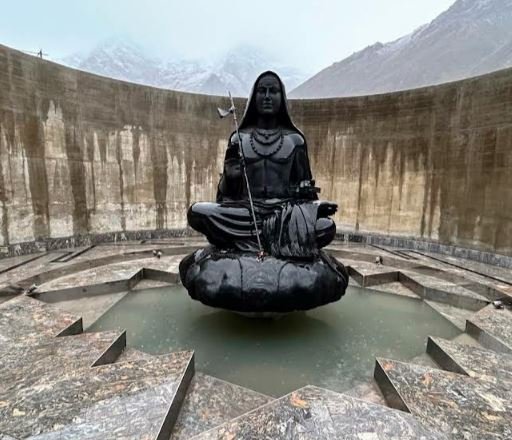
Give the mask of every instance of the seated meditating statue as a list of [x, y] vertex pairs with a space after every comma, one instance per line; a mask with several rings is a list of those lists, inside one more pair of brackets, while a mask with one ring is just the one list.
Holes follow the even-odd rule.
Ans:
[[259, 76], [251, 93], [237, 133], [231, 134], [225, 158], [223, 173], [219, 182], [216, 203], [200, 202], [193, 204], [188, 211], [189, 226], [206, 236], [211, 246], [189, 255], [180, 263], [180, 276], [191, 297], [209, 305], [242, 312], [285, 312], [308, 309], [340, 299], [346, 289], [348, 277], [344, 266], [322, 250], [335, 237], [336, 227], [330, 216], [336, 212], [337, 204], [318, 201], [318, 190], [312, 177], [305, 137], [290, 119], [284, 85], [276, 73], [268, 71]]

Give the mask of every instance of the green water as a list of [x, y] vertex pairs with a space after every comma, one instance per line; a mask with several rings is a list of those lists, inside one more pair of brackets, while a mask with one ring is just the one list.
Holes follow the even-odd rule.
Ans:
[[155, 355], [183, 349], [194, 349], [196, 354], [196, 369], [228, 381], [274, 396], [279, 396], [306, 385], [311, 384], [339, 391], [345, 391], [372, 376], [376, 356], [407, 360], [424, 352], [427, 335], [451, 338], [459, 334], [459, 330], [425, 304], [413, 299], [371, 292], [350, 286], [345, 297], [338, 302], [312, 311], [291, 314], [276, 320], [246, 318], [229, 312], [212, 309], [190, 299], [182, 286], [176, 286], [130, 293], [96, 322], [89, 330], [94, 331], [121, 328], [127, 329], [127, 345]]

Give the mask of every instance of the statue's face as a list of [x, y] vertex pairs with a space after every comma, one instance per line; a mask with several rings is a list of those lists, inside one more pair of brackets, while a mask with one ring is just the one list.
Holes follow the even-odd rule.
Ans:
[[278, 113], [282, 103], [282, 93], [280, 84], [277, 78], [272, 75], [264, 75], [258, 82], [256, 88], [255, 100], [256, 108], [259, 114], [265, 116], [274, 116]]

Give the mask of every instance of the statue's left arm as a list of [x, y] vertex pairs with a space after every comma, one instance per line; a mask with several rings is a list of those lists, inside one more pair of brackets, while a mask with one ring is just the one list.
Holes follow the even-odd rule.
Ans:
[[[297, 198], [311, 200], [318, 200], [318, 193], [320, 189], [315, 187], [315, 181], [313, 180], [309, 160], [307, 149], [307, 144], [301, 135], [302, 144], [297, 144], [295, 148], [295, 154], [292, 172], [292, 185], [298, 187]], [[318, 217], [327, 217], [335, 214], [338, 208], [338, 204], [326, 201], [318, 201]]]
[[299, 134], [294, 134], [294, 139], [296, 143], [294, 151], [294, 156], [290, 179], [291, 186], [297, 188], [300, 194], [300, 198], [304, 198], [317, 201], [318, 197], [315, 187], [315, 182], [313, 179], [305, 139]]

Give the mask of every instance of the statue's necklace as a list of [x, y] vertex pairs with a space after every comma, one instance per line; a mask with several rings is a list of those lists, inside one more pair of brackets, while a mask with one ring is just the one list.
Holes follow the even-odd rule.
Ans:
[[[262, 142], [255, 133], [257, 133], [257, 129], [251, 132], [250, 139], [250, 143], [253, 150], [257, 155], [264, 157], [268, 157], [273, 155], [279, 151], [282, 147], [284, 142], [284, 136], [282, 130], [278, 130], [278, 136], [273, 138], [270, 142], [266, 141]], [[277, 145], [271, 149], [270, 148], [265, 148], [265, 151], [260, 151], [256, 146], [254, 141], [256, 137], [257, 142], [261, 144], [269, 146], [273, 144]], [[277, 144], [276, 143], [279, 140]]]
[[270, 145], [276, 142], [280, 137], [282, 133], [282, 129], [268, 130], [261, 130], [256, 128], [253, 132], [253, 134], [258, 143], [265, 145]]

